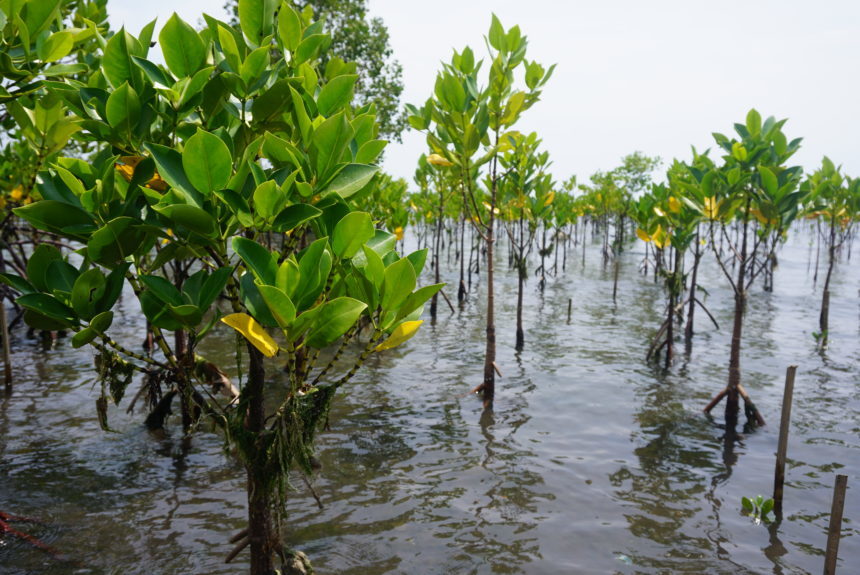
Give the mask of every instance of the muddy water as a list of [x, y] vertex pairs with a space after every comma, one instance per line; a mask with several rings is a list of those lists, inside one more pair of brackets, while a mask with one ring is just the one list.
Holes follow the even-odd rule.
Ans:
[[[526, 351], [514, 352], [515, 276], [504, 268], [504, 245], [499, 259], [498, 363], [501, 370], [494, 413], [482, 413], [481, 404], [467, 392], [479, 382], [483, 354], [482, 291], [476, 287], [463, 311], [451, 315], [442, 303], [440, 318], [403, 347], [372, 359], [332, 410], [331, 431], [320, 435], [321, 471], [312, 484], [324, 507], [320, 509], [300, 477], [288, 508], [287, 535], [293, 545], [311, 555], [320, 574], [567, 573], [820, 573], [835, 473], [850, 476], [839, 568], [849, 574], [860, 562], [860, 344], [860, 265], [843, 262], [833, 276], [830, 349], [823, 355], [814, 350], [821, 285], [813, 286], [807, 236], [796, 234], [782, 251], [773, 294], [755, 288], [750, 300], [742, 362], [744, 382], [770, 425], [726, 446], [719, 420], [705, 417], [700, 410], [725, 383], [732, 312], [731, 294], [708, 256], [701, 281], [709, 293], [706, 300], [721, 329], [697, 312], [697, 334], [692, 350], [666, 372], [643, 361], [647, 343], [661, 320], [664, 299], [660, 287], [636, 272], [643, 254], [635, 249], [624, 254], [617, 303], [612, 302], [612, 274], [602, 269], [597, 245], [588, 247], [584, 265], [579, 250], [539, 295], [535, 279], [526, 284]], [[184, 441], [175, 426], [171, 437], [153, 438], [141, 426], [141, 416], [112, 408], [109, 420], [116, 433], [102, 433], [96, 419], [91, 355], [61, 340], [50, 351], [18, 330], [13, 345], [17, 380], [14, 393], [0, 402], [0, 510], [39, 519], [43, 524], [18, 524], [61, 552], [59, 560], [11, 538], [0, 539], [0, 572], [5, 574], [92, 573], [242, 573], [246, 563], [223, 564], [230, 536], [244, 526], [243, 471], [224, 450], [219, 436], [206, 430]], [[755, 524], [741, 513], [740, 497], [771, 493], [784, 372], [789, 364], [798, 364], [785, 497], [785, 519], [778, 527]], [[137, 346], [143, 325], [129, 298], [115, 338]], [[235, 352], [234, 340], [225, 331], [204, 342], [204, 355], [223, 358]], [[567, 322], [568, 298], [573, 298], [573, 317]], [[457, 279], [453, 259], [447, 280]]]

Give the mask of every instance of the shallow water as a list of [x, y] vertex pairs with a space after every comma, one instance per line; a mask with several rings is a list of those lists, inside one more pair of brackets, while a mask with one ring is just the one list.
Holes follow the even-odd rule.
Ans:
[[[743, 381], [770, 425], [733, 444], [724, 444], [719, 407], [711, 420], [700, 409], [725, 384], [733, 303], [710, 255], [704, 258], [701, 283], [709, 290], [706, 302], [722, 329], [717, 331], [698, 310], [694, 347], [667, 372], [644, 362], [647, 343], [661, 321], [664, 297], [660, 286], [637, 272], [643, 253], [636, 248], [623, 255], [617, 304], [612, 303], [612, 274], [601, 267], [599, 243], [569, 255], [567, 271], [549, 279], [543, 296], [532, 278], [526, 286], [526, 351], [514, 352], [515, 276], [504, 267], [506, 247], [500, 247], [497, 323], [499, 378], [494, 412], [488, 414], [468, 391], [480, 382], [483, 354], [482, 289], [475, 288], [463, 310], [453, 315], [441, 301], [439, 318], [402, 347], [372, 358], [334, 405], [330, 431], [319, 435], [321, 470], [312, 483], [324, 506], [321, 510], [299, 476], [287, 512], [287, 539], [310, 555], [319, 574], [566, 573], [820, 573], [835, 473], [848, 474], [849, 487], [840, 553], [840, 572], [850, 573], [860, 561], [860, 503], [855, 492], [860, 480], [860, 267], [844, 260], [833, 274], [830, 347], [822, 356], [814, 347], [821, 285], [813, 286], [807, 236], [796, 232], [782, 250], [773, 294], [754, 287], [744, 328]], [[118, 433], [101, 432], [96, 417], [91, 352], [74, 350], [66, 339], [47, 351], [21, 329], [14, 334], [15, 389], [0, 406], [0, 511], [37, 518], [44, 523], [18, 525], [62, 552], [59, 560], [11, 538], [0, 539], [0, 572], [12, 574], [84, 573], [235, 573], [247, 571], [246, 556], [224, 566], [230, 538], [245, 521], [244, 472], [207, 429], [183, 441], [174, 417], [172, 436], [158, 439], [144, 431], [140, 415], [111, 407], [110, 424]], [[771, 493], [784, 375], [789, 364], [798, 365], [789, 447], [784, 521], [777, 527], [755, 524], [741, 513], [740, 497]], [[129, 297], [115, 338], [136, 347], [143, 327]], [[225, 330], [204, 342], [204, 356], [234, 354], [234, 340]], [[449, 296], [457, 294], [454, 260], [447, 272]], [[568, 298], [573, 300], [572, 319], [567, 323]]]

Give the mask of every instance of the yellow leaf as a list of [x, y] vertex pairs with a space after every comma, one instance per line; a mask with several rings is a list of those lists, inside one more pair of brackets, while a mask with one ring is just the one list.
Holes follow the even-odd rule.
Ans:
[[658, 225], [657, 229], [653, 235], [651, 236], [655, 246], [659, 249], [663, 249], [671, 244], [671, 236], [664, 231], [662, 227]]
[[665, 217], [666, 215], [664, 211], [663, 213], [663, 210], [656, 206], [653, 209], [654, 213], [658, 216], [661, 217]]
[[423, 322], [423, 320], [419, 320], [415, 321], [408, 321], [401, 324], [395, 328], [389, 337], [375, 348], [377, 352], [391, 349], [401, 344], [409, 339], [417, 333], [418, 328]]
[[706, 197], [704, 200], [704, 213], [706, 217], [713, 220], [717, 219], [719, 208], [722, 202], [715, 199], [717, 198], [713, 197]]
[[394, 233], [397, 241], [401, 241], [403, 239], [404, 233], [403, 227], [399, 226], [394, 229]]
[[[131, 182], [136, 166], [145, 158], [140, 156], [121, 156], [115, 166], [116, 169], [125, 180]], [[151, 178], [144, 186], [157, 191], [163, 192], [167, 190], [169, 186], [160, 176], [156, 170]]]
[[276, 355], [278, 351], [278, 345], [275, 341], [254, 318], [244, 313], [234, 313], [221, 318], [221, 321], [238, 331], [266, 357], [272, 357]]
[[121, 156], [115, 166], [116, 169], [126, 181], [130, 182], [133, 176], [136, 167], [144, 158], [140, 156]]
[[453, 163], [444, 157], [439, 154], [430, 154], [427, 158], [427, 162], [432, 165], [436, 166], [445, 167], [449, 167], [454, 165]]
[[[485, 201], [481, 202], [487, 210], [491, 210], [491, 204]], [[495, 215], [499, 215], [500, 213], [499, 209], [497, 208], [493, 208], [492, 210]]]
[[553, 203], [555, 195], [555, 191], [550, 191], [545, 201], [544, 202], [544, 207], [548, 207], [549, 206]]
[[642, 228], [638, 228], [636, 233], [638, 238], [647, 243], [651, 241], [651, 238]]
[[761, 211], [757, 209], [751, 209], [750, 212], [761, 224], [766, 224], [767, 220], [763, 215]]
[[673, 196], [669, 198], [668, 203], [669, 210], [674, 213], [680, 213], [682, 207], [680, 201]]
[[17, 185], [10, 193], [10, 198], [14, 201], [20, 201], [23, 197], [23, 188], [21, 185]]

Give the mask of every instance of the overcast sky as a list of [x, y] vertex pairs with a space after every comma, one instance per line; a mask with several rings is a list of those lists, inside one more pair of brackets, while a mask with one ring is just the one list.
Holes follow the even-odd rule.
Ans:
[[[517, 129], [538, 132], [554, 160], [554, 177], [560, 181], [575, 173], [583, 182], [594, 171], [615, 168], [622, 156], [636, 150], [668, 160], [689, 158], [691, 144], [701, 150], [713, 146], [712, 131], [731, 133], [733, 122], [742, 122], [750, 106], [765, 116], [790, 119], [784, 128], [788, 138], [804, 137], [803, 145], [794, 162], [813, 170], [825, 153], [851, 175], [860, 176], [860, 78], [860, 1], [742, 0], [629, 0], [603, 1], [499, 0], [435, 0], [420, 2], [397, 0], [369, 0], [370, 14], [383, 18], [389, 29], [395, 56], [403, 65], [404, 102], [422, 104], [431, 93], [440, 62], [449, 60], [452, 50], [469, 45], [479, 55], [486, 53], [483, 40], [495, 11], [506, 28], [518, 23], [529, 41], [528, 59], [558, 66], [539, 103], [524, 115]], [[175, 9], [186, 20], [195, 25], [202, 10], [223, 18], [222, 0], [109, 0], [112, 24], [137, 32], [143, 24], [157, 16], [162, 24]], [[391, 144], [386, 154], [386, 170], [411, 180], [417, 157], [426, 149], [423, 135], [413, 132], [404, 135], [404, 145]]]

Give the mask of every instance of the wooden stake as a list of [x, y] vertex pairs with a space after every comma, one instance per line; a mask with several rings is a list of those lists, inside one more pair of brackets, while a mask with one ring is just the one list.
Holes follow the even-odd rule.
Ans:
[[837, 562], [838, 549], [841, 533], [841, 527], [847, 482], [847, 475], [837, 475], [835, 480], [834, 489], [828, 534], [824, 571], [824, 575], [835, 575]]
[[567, 317], [567, 321], [569, 324], [571, 320], [572, 308], [572, 298], [569, 298], [568, 304]]
[[782, 410], [776, 462], [774, 485], [774, 513], [779, 520], [782, 516], [783, 508], [783, 493], [785, 474], [785, 468], [788, 436], [789, 432], [793, 390], [797, 366], [789, 366], [787, 369]]

